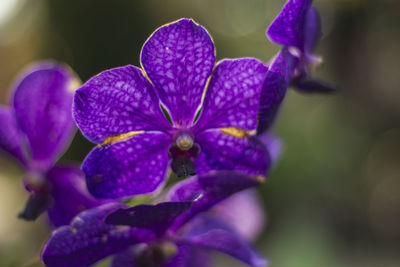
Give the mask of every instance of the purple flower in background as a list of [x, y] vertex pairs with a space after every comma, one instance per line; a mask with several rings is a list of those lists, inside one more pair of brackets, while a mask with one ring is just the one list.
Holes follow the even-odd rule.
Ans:
[[0, 150], [7, 152], [19, 161], [25, 170], [24, 183], [26, 188], [29, 192], [30, 196], [24, 211], [18, 216], [27, 220], [35, 220], [43, 211], [47, 210], [51, 222], [56, 226], [68, 224], [75, 215], [83, 210], [99, 204], [87, 191], [83, 174], [77, 166], [63, 166], [54, 164], [67, 147], [73, 137], [75, 130], [71, 112], [73, 94], [75, 89], [79, 86], [79, 79], [68, 66], [47, 62], [34, 65], [26, 70], [18, 80], [13, 91], [10, 107], [0, 105]]
[[260, 199], [255, 189], [249, 189], [242, 192], [237, 193], [215, 206], [210, 211], [213, 217], [215, 217], [225, 222], [247, 241], [255, 241], [260, 234], [264, 229], [266, 218], [264, 210]]
[[303, 92], [331, 92], [337, 90], [333, 86], [322, 81], [313, 79], [310, 74], [310, 65], [320, 63], [321, 59], [313, 54], [313, 52], [321, 36], [321, 31], [320, 18], [318, 12], [312, 5], [312, 0], [289, 0], [286, 4], [281, 12], [269, 27], [267, 31], [267, 35], [271, 41], [287, 47], [290, 54], [296, 62], [293, 66], [293, 74], [291, 80], [291, 85]]
[[49, 267], [76, 266], [88, 266], [110, 255], [115, 254], [112, 263], [113, 267], [132, 266], [151, 267], [155, 266], [170, 267], [204, 267], [211, 266], [209, 251], [216, 250], [232, 256], [251, 266], [262, 266], [266, 265], [266, 260], [262, 258], [238, 235], [228, 226], [212, 217], [207, 216], [203, 213], [219, 202], [239, 191], [258, 185], [260, 177], [252, 177], [232, 171], [222, 171], [193, 177], [177, 184], [170, 192], [167, 202], [163, 202], [156, 205], [144, 204], [128, 208], [124, 205], [116, 203], [107, 204], [82, 213], [74, 219], [70, 226], [65, 226], [53, 232], [42, 253], [43, 262]]
[[145, 43], [141, 52], [141, 63], [144, 70], [130, 65], [105, 71], [87, 81], [76, 93], [74, 99], [73, 114], [78, 126], [84, 135], [91, 141], [98, 144], [85, 159], [82, 168], [86, 175], [89, 191], [95, 196], [105, 198], [117, 198], [153, 192], [165, 181], [169, 167], [180, 177], [207, 173], [211, 170], [237, 170], [253, 175], [265, 175], [269, 164], [268, 154], [263, 144], [253, 136], [257, 127], [257, 113], [261, 88], [268, 68], [259, 60], [251, 58], [225, 59], [215, 64], [215, 49], [211, 38], [204, 28], [189, 19], [182, 19], [157, 29]]

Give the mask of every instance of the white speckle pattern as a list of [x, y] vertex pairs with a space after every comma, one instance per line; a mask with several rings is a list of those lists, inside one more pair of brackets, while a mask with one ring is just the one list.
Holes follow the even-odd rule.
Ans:
[[234, 127], [246, 130], [254, 130], [257, 125], [257, 112], [259, 101], [259, 97], [264, 79], [268, 68], [259, 60], [250, 58], [244, 58], [242, 59], [235, 59], [223, 60], [218, 63], [216, 68], [213, 73], [204, 101], [202, 112], [198, 121], [195, 126], [197, 132], [207, 129], [226, 127]]
[[244, 138], [238, 138], [225, 134], [218, 130], [208, 130], [196, 135], [196, 141], [201, 147], [201, 151], [198, 157], [194, 159], [198, 175], [207, 173], [214, 170], [230, 170], [241, 171], [247, 174], [258, 175], [265, 175], [270, 162], [268, 152], [264, 144], [263, 144], [254, 137]]
[[165, 130], [170, 128], [170, 125], [161, 111], [158, 98], [152, 86], [146, 79], [139, 68], [128, 65], [128, 66], [116, 68], [102, 72], [85, 83], [75, 94], [73, 111], [74, 117], [82, 133], [91, 141], [95, 143], [102, 143], [104, 139], [110, 136], [138, 130]]
[[165, 179], [168, 169], [169, 160], [167, 151], [171, 141], [170, 136], [166, 134], [157, 132], [151, 132], [138, 135], [121, 142], [94, 148], [86, 158], [83, 163], [82, 168], [86, 175], [88, 187], [89, 190], [94, 196], [102, 198], [118, 198], [153, 192]]
[[105, 217], [112, 212], [120, 208], [125, 208], [126, 206], [114, 202], [97, 207], [84, 212], [79, 215], [72, 222], [70, 226], [64, 226], [54, 231], [50, 239], [43, 250], [42, 257], [46, 266], [57, 266], [61, 267], [80, 266], [90, 266], [97, 261], [107, 256], [123, 250], [135, 244], [143, 242], [148, 242], [155, 239], [154, 233], [149, 230], [127, 227], [116, 226], [104, 223]]
[[215, 61], [215, 54], [213, 42], [206, 30], [189, 19], [183, 19], [176, 22], [160, 28], [147, 40], [143, 47], [141, 55], [141, 62], [147, 74], [154, 84], [162, 102], [170, 112], [170, 114], [175, 126], [191, 126], [197, 109], [200, 104], [202, 95], [206, 82], [212, 71]]

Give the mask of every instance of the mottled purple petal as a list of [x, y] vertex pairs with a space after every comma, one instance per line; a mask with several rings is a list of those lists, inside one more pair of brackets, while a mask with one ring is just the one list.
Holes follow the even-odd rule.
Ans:
[[284, 46], [295, 46], [303, 51], [304, 47], [304, 35], [305, 17], [311, 5], [312, 0], [289, 0], [285, 5], [279, 15], [275, 19], [272, 23], [267, 30], [267, 35], [271, 41], [280, 44]]
[[154, 232], [159, 236], [165, 233], [166, 229], [170, 227], [177, 217], [186, 211], [192, 206], [193, 202], [189, 201], [183, 201], [181, 202], [166, 202], [160, 203], [156, 205], [145, 204], [139, 205], [129, 208], [124, 209], [120, 209], [108, 215], [105, 221], [107, 223], [115, 225], [126, 225], [134, 227], [143, 228], [148, 229]]
[[242, 138], [238, 138], [224, 133], [218, 130], [208, 130], [203, 132], [196, 136], [196, 142], [198, 142], [202, 150], [198, 157], [194, 159], [197, 174], [203, 174], [213, 170], [232, 170], [241, 171], [253, 175], [265, 175], [270, 162], [268, 153], [264, 145], [254, 137]]
[[183, 244], [178, 244], [178, 253], [174, 256], [167, 263], [162, 265], [161, 267], [208, 267], [213, 266], [211, 263], [211, 256], [209, 252], [203, 249], [194, 246]]
[[48, 211], [49, 218], [53, 225], [57, 227], [62, 225], [66, 225], [70, 223], [73, 217], [74, 217], [81, 212], [104, 203], [104, 201], [101, 201], [95, 198], [88, 192], [83, 172], [78, 167], [72, 166], [55, 166], [45, 175], [50, 184], [53, 201], [53, 205]]
[[312, 7], [308, 9], [305, 20], [304, 31], [304, 50], [310, 53], [314, 50], [322, 34], [321, 29], [321, 23], [319, 14], [317, 9], [313, 7]]
[[0, 132], [0, 151], [4, 151], [7, 152], [17, 159], [21, 163], [26, 165], [26, 154], [23, 147], [24, 145], [24, 136], [20, 131], [17, 124], [15, 117], [11, 108], [4, 106], [0, 106], [0, 119], [1, 123]]
[[266, 220], [266, 216], [259, 197], [256, 191], [249, 189], [235, 194], [216, 205], [211, 211], [212, 215], [220, 219], [227, 224], [239, 234], [243, 238], [248, 241], [255, 241], [264, 228]]
[[258, 120], [257, 135], [261, 135], [271, 127], [279, 110], [280, 105], [286, 93], [294, 67], [297, 61], [290, 53], [287, 48], [283, 48], [274, 59], [270, 65], [265, 79], [262, 88], [260, 96], [260, 101], [258, 109]]
[[160, 98], [170, 113], [173, 122], [176, 127], [185, 126], [190, 126], [194, 119], [197, 110], [200, 104], [202, 95], [208, 78], [211, 74], [215, 61], [215, 53], [213, 41], [205, 29], [190, 19], [182, 19], [175, 22], [163, 26], [154, 32], [144, 45], [141, 54], [141, 63], [150, 79], [154, 84]]
[[115, 210], [122, 207], [122, 204], [110, 203], [84, 212], [74, 218], [70, 226], [64, 226], [54, 231], [50, 239], [45, 246], [42, 253], [43, 262], [49, 267], [53, 267], [88, 266], [110, 255], [124, 250], [131, 245], [143, 242], [152, 241], [155, 237], [153, 233], [145, 229], [132, 228], [128, 227], [108, 225], [103, 222], [106, 215]]
[[242, 58], [238, 59], [226, 59], [219, 62], [214, 71], [207, 90], [200, 117], [195, 126], [197, 132], [205, 129], [227, 127], [233, 127], [245, 130], [255, 130], [257, 125], [257, 111], [259, 100], [259, 96], [265, 76], [267, 72], [267, 68], [261, 61], [251, 58]]
[[73, 114], [79, 128], [86, 137], [91, 141], [95, 143], [101, 143], [108, 137], [133, 131], [150, 130], [165, 130], [171, 127], [161, 110], [158, 98], [152, 86], [143, 75], [141, 70], [135, 66], [128, 65], [128, 66], [111, 69], [103, 72], [95, 76], [85, 83], [82, 87], [78, 89], [74, 97]]
[[152, 192], [156, 190], [166, 178], [169, 159], [167, 153], [170, 137], [164, 133], [151, 132], [137, 135], [124, 141], [99, 147], [94, 148], [86, 158], [83, 163], [82, 168], [86, 176], [89, 191], [95, 196], [101, 198], [117, 198]]
[[245, 241], [227, 225], [220, 221], [208, 216], [202, 216], [197, 218], [190, 226], [190, 230], [185, 235], [180, 237], [178, 244], [189, 244], [194, 247], [212, 249], [229, 255], [251, 266], [258, 267], [266, 266], [267, 260], [262, 257]]
[[67, 145], [73, 136], [75, 129], [71, 113], [72, 100], [74, 91], [79, 85], [79, 81], [76, 75], [66, 66], [54, 63], [42, 63], [29, 68], [16, 85], [13, 97], [13, 104], [18, 125], [20, 126], [21, 131], [25, 133], [29, 144], [31, 156], [35, 163], [35, 168], [40, 169], [45, 169], [55, 162], [61, 153], [65, 150]]
[[181, 182], [174, 186], [169, 194], [169, 199], [172, 201], [189, 201], [197, 198], [190, 209], [179, 217], [171, 228], [171, 229], [176, 231], [184, 224], [201, 212], [208, 210], [221, 201], [240, 191], [256, 186], [261, 182], [262, 178], [258, 179], [258, 178], [249, 176], [242, 173], [231, 171], [222, 171], [218, 172], [212, 172], [206, 175], [200, 175]]

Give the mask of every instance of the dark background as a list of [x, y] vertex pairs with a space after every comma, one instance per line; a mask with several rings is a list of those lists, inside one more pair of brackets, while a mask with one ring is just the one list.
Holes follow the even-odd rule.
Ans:
[[[369, 266], [380, 267], [400, 266], [400, 24], [400, 0], [321, 0], [315, 2], [321, 12], [324, 35], [317, 52], [324, 57], [324, 64], [314, 71], [315, 75], [336, 84], [340, 90], [336, 95], [304, 95], [291, 90], [285, 101], [274, 132], [282, 138], [284, 149], [281, 159], [260, 191], [268, 218], [267, 227], [255, 246], [269, 259], [271, 267]], [[84, 81], [103, 70], [127, 64], [139, 65], [139, 55], [142, 44], [158, 26], [183, 17], [191, 17], [208, 29], [215, 41], [218, 59], [248, 56], [258, 57], [266, 63], [280, 48], [268, 42], [265, 33], [266, 28], [283, 6], [284, 1], [272, 0], [176, 0], [160, 1], [96, 0], [0, 0], [0, 104], [7, 104], [11, 84], [20, 69], [35, 60], [52, 59], [69, 63]], [[27, 198], [21, 183], [22, 172], [10, 159], [0, 157], [0, 266], [40, 266], [38, 255], [49, 234], [44, 217], [34, 223], [25, 223], [15, 218]], [[62, 162], [81, 161], [93, 145], [87, 141], [78, 133], [70, 148], [62, 158]], [[240, 266], [224, 256], [220, 265]]]

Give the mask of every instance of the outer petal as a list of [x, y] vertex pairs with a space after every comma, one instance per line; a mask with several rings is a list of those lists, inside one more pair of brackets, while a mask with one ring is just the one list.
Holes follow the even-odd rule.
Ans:
[[278, 54], [271, 63], [262, 87], [258, 112], [258, 120], [257, 135], [260, 135], [269, 129], [271, 125], [272, 125], [279, 110], [280, 105], [285, 95], [290, 82], [290, 79], [296, 63], [296, 59], [291, 55], [287, 48], [283, 48]]
[[254, 137], [242, 138], [233, 137], [218, 130], [207, 130], [196, 136], [196, 140], [202, 149], [198, 157], [194, 159], [197, 174], [203, 174], [213, 170], [232, 170], [241, 171], [248, 174], [255, 175], [265, 175], [270, 163], [269, 155], [264, 145]]
[[188, 244], [192, 245], [194, 247], [211, 249], [216, 250], [229, 255], [251, 266], [257, 267], [266, 266], [267, 261], [251, 248], [252, 247], [231, 229], [231, 228], [220, 221], [215, 220], [207, 216], [203, 216], [198, 218], [192, 223], [191, 228], [188, 233], [181, 237], [179, 243]]
[[249, 189], [231, 196], [214, 207], [211, 211], [212, 215], [218, 218], [230, 226], [236, 232], [247, 241], [255, 241], [257, 238], [263, 230], [265, 225], [266, 219], [265, 213], [260, 200], [255, 190]]
[[0, 106], [0, 119], [1, 123], [0, 132], [0, 150], [6, 151], [17, 159], [23, 164], [26, 164], [26, 155], [23, 148], [23, 138], [24, 138], [22, 134], [18, 128], [16, 120], [12, 110], [9, 108], [4, 106]]
[[312, 52], [315, 48], [322, 34], [321, 29], [321, 23], [319, 14], [317, 9], [313, 7], [312, 7], [308, 9], [306, 16], [304, 30], [304, 41], [305, 51]]
[[186, 201], [196, 199], [195, 202], [190, 209], [179, 217], [170, 229], [175, 231], [198, 214], [198, 213], [209, 210], [214, 205], [236, 193], [254, 186], [259, 185], [260, 181], [257, 178], [248, 176], [242, 173], [231, 171], [223, 171], [219, 172], [213, 172], [206, 175], [202, 175], [188, 179], [177, 184], [171, 191], [168, 198], [173, 201]]
[[116, 209], [121, 207], [121, 204], [114, 203], [110, 203], [82, 213], [73, 220], [70, 226], [64, 226], [54, 231], [50, 239], [45, 246], [42, 253], [43, 262], [49, 267], [76, 266], [88, 266], [107, 256], [124, 250], [131, 245], [143, 242], [147, 242], [155, 238], [153, 233], [144, 229], [131, 228], [127, 227], [118, 227], [103, 223], [105, 216]]
[[272, 23], [267, 30], [267, 35], [271, 41], [280, 44], [284, 46], [294, 46], [302, 50], [303, 50], [304, 40], [304, 31], [305, 17], [311, 5], [312, 0], [289, 0], [285, 5], [279, 15], [275, 19]]
[[212, 128], [229, 127], [233, 127], [246, 130], [252, 130], [256, 129], [257, 123], [257, 111], [259, 100], [259, 96], [265, 76], [267, 72], [267, 68], [261, 61], [251, 58], [242, 58], [238, 59], [228, 59], [220, 61], [217, 65], [209, 84], [202, 109], [202, 112], [195, 128], [199, 131]]
[[46, 176], [51, 185], [51, 193], [53, 200], [53, 205], [48, 211], [48, 213], [50, 220], [56, 227], [69, 224], [76, 215], [81, 212], [104, 203], [104, 201], [101, 201], [95, 198], [88, 192], [83, 172], [78, 167], [72, 166], [55, 166], [48, 172]]
[[88, 188], [94, 196], [102, 198], [117, 198], [153, 192], [165, 180], [167, 172], [167, 168], [169, 160], [167, 153], [168, 147], [170, 143], [170, 137], [162, 133], [153, 132], [149, 133], [140, 134], [121, 142], [94, 148], [83, 162], [82, 169], [86, 175]]
[[213, 42], [207, 31], [201, 26], [197, 24], [190, 19], [182, 19], [162, 27], [155, 31], [143, 46], [141, 54], [141, 63], [150, 79], [154, 84], [160, 98], [169, 111], [175, 126], [190, 126], [194, 119], [197, 110], [200, 104], [202, 95], [204, 89], [208, 78], [211, 74], [215, 61], [215, 54]]
[[181, 201], [179, 202], [163, 202], [156, 205], [152, 205], [146, 204], [139, 205], [129, 208], [124, 209], [120, 209], [108, 215], [105, 221], [107, 223], [117, 225], [127, 225], [133, 227], [143, 228], [148, 229], [154, 232], [159, 236], [165, 233], [166, 229], [170, 227], [177, 217], [186, 211], [192, 206], [193, 202], [189, 201]]
[[95, 76], [85, 83], [82, 87], [78, 89], [74, 97], [73, 114], [77, 124], [84, 135], [91, 141], [95, 143], [101, 143], [108, 137], [132, 131], [149, 130], [164, 130], [170, 128], [170, 125], [161, 111], [158, 98], [151, 85], [146, 79], [139, 68], [129, 65], [128, 66], [111, 69], [103, 72]]
[[17, 121], [20, 128], [26, 135], [29, 145], [32, 158], [36, 164], [36, 168], [45, 169], [51, 165], [66, 148], [74, 133], [75, 129], [71, 114], [72, 98], [74, 90], [79, 86], [79, 81], [76, 75], [66, 66], [54, 63], [45, 63], [36, 65], [28, 70], [26, 75], [24, 75], [16, 86], [13, 98], [13, 104], [15, 111]]

